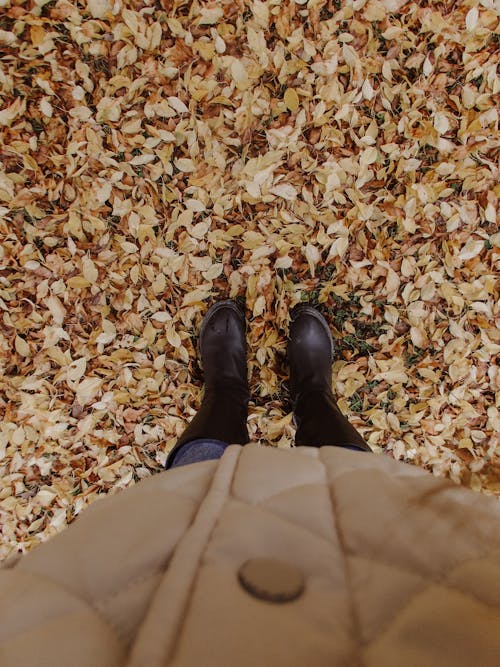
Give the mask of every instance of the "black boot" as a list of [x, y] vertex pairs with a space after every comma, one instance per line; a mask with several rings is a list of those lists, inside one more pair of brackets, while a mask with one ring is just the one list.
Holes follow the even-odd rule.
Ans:
[[246, 324], [244, 314], [236, 301], [230, 299], [218, 302], [207, 311], [202, 323], [199, 336], [198, 353], [202, 360], [202, 367], [204, 374], [204, 396], [199, 410], [168, 455], [165, 469], [170, 468], [176, 453], [185, 443], [198, 438], [212, 438], [232, 444], [246, 444], [249, 440], [247, 425], [247, 409], [250, 398], [246, 354]]
[[291, 311], [291, 319], [287, 355], [290, 368], [290, 394], [293, 406], [294, 417], [293, 421], [297, 429], [295, 441], [295, 445], [306, 445], [319, 447], [324, 445], [349, 446], [358, 447], [362, 450], [371, 451], [370, 447], [342, 413], [338, 407], [331, 388], [331, 378], [334, 355], [334, 344], [328, 324], [319, 311], [307, 304], [299, 304]]

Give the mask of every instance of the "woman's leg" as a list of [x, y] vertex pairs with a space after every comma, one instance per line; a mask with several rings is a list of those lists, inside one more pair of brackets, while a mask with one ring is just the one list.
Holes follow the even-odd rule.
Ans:
[[290, 367], [290, 394], [293, 402], [294, 422], [297, 428], [295, 441], [297, 445], [319, 446], [328, 445], [340, 446], [361, 451], [371, 451], [369, 446], [341, 412], [334, 397], [331, 386], [332, 368], [334, 356], [334, 345], [328, 324], [319, 311], [307, 304], [299, 304], [292, 311], [287, 355]]
[[248, 384], [246, 354], [246, 323], [244, 314], [238, 305], [234, 300], [223, 300], [210, 307], [203, 320], [199, 336], [199, 353], [201, 357], [204, 374], [204, 394], [200, 408], [167, 457], [166, 469], [171, 467], [179, 452], [190, 442], [190, 450], [196, 446], [191, 443], [209, 439], [231, 444], [246, 444], [249, 439], [247, 427], [247, 408], [250, 397]]
[[215, 439], [201, 438], [190, 441], [180, 448], [174, 456], [170, 467], [173, 468], [208, 460], [214, 460], [220, 458], [228, 445], [228, 443]]
[[299, 394], [295, 401], [294, 414], [294, 420], [297, 427], [295, 441], [296, 445], [321, 446], [325, 445], [345, 447], [359, 451], [371, 451], [369, 446], [340, 410], [331, 391], [325, 390], [312, 391], [307, 394]]

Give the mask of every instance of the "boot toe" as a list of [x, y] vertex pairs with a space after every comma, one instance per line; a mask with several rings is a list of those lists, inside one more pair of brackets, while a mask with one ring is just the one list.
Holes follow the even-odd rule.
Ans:
[[199, 337], [199, 342], [200, 352], [204, 352], [204, 348], [209, 347], [213, 344], [221, 343], [229, 345], [233, 342], [237, 343], [237, 347], [246, 347], [246, 324], [244, 315], [238, 305], [232, 299], [215, 303], [206, 313], [201, 326]]
[[246, 332], [246, 324], [244, 315], [239, 307], [235, 302], [229, 300], [216, 303], [207, 311], [200, 330], [198, 348], [199, 356], [207, 385], [212, 385], [230, 382], [247, 385]]
[[335, 347], [328, 323], [320, 312], [314, 308], [306, 304], [299, 304], [291, 312], [292, 318], [289, 329], [289, 339], [288, 352], [293, 354], [296, 350], [303, 354], [307, 354], [307, 350], [315, 351], [314, 356], [321, 355], [324, 360], [329, 359], [330, 364], [333, 360], [335, 352]]

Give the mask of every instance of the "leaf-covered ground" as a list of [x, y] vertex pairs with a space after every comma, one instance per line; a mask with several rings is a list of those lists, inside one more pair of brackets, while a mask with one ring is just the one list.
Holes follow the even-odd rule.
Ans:
[[374, 449], [484, 492], [500, 495], [499, 416], [497, 407], [498, 302], [499, 92], [499, 10], [495, 0], [440, 1], [354, 0], [233, 0], [205, 2], [178, 0], [0, 0], [0, 498], [1, 558], [27, 549], [61, 530], [89, 503], [161, 470], [167, 454], [199, 406], [203, 377], [196, 355], [197, 332], [210, 303], [231, 296], [247, 306], [249, 375], [253, 392], [248, 425], [253, 440], [288, 448], [294, 442], [285, 355], [290, 308], [302, 299], [314, 302], [326, 316], [339, 343], [333, 378], [340, 405]]

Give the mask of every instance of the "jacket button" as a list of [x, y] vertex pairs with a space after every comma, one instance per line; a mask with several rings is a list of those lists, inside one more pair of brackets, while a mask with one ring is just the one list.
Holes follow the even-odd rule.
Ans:
[[302, 572], [295, 566], [277, 559], [263, 558], [252, 558], [244, 563], [238, 570], [238, 580], [245, 590], [255, 597], [267, 601], [280, 603], [291, 601], [297, 598], [304, 592], [305, 582]]

